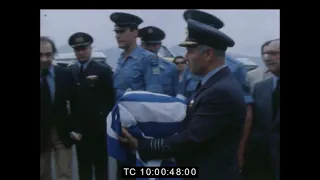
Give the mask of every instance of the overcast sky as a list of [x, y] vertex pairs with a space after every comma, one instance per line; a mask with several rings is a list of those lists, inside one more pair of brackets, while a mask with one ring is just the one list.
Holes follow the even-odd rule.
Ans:
[[[166, 46], [170, 47], [177, 44], [185, 39], [186, 34], [185, 33], [186, 23], [183, 19], [182, 15], [185, 10], [40, 10], [41, 35], [51, 36], [59, 47], [60, 46], [66, 44], [69, 36], [78, 31], [90, 33], [94, 38], [94, 47], [104, 49], [116, 46], [116, 43], [113, 30], [114, 24], [109, 18], [110, 14], [118, 11], [130, 13], [137, 15], [145, 21], [138, 27], [143, 27], [151, 25], [156, 26], [164, 30], [166, 34], [166, 38], [163, 42]], [[202, 10], [215, 15], [224, 21], [225, 26], [222, 30], [235, 40], [236, 45], [228, 51], [248, 55], [259, 55], [260, 47], [263, 42], [271, 39], [280, 37], [280, 10]]]

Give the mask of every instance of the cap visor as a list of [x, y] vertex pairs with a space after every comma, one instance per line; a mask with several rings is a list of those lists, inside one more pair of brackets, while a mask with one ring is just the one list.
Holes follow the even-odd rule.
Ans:
[[79, 44], [71, 46], [73, 48], [82, 47], [86, 47], [91, 43], [82, 43], [80, 44]]
[[184, 47], [193, 47], [198, 45], [198, 43], [197, 42], [189, 41], [183, 41], [185, 42], [181, 42], [179, 45], [179, 46]]

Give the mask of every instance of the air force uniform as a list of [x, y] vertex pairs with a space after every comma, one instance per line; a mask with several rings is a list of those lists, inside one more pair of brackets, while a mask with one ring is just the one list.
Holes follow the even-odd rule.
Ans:
[[[191, 73], [188, 67], [186, 67], [183, 73], [183, 78], [179, 86], [178, 93], [184, 96], [185, 97], [187, 102], [189, 102], [190, 101], [198, 83], [203, 78], [200, 76], [198, 76]], [[218, 18], [208, 13], [193, 9], [189, 9], [184, 12], [183, 15], [184, 20], [187, 21], [188, 19], [192, 19], [199, 22], [210, 25], [211, 26], [216, 28], [217, 29], [221, 29], [224, 25], [224, 23]]]
[[[138, 46], [130, 53], [130, 55], [126, 57], [122, 54], [118, 60], [116, 70], [113, 77], [114, 81], [114, 88], [116, 89], [117, 99], [118, 99], [127, 91], [131, 91], [140, 90], [153, 92], [158, 93], [162, 93], [162, 86], [159, 77], [161, 73], [161, 70], [159, 65], [158, 58], [155, 54], [142, 48]], [[140, 18], [131, 14], [119, 12], [111, 14], [110, 18], [115, 24], [115, 29], [121, 29], [131, 27], [136, 27], [144, 21]]]
[[[244, 95], [240, 85], [235, 79], [228, 67], [224, 66], [213, 70], [203, 77], [200, 85], [197, 89], [193, 98], [190, 102], [187, 111], [187, 115], [184, 121], [185, 125], [185, 130], [171, 137], [161, 139], [143, 140], [139, 140], [139, 145], [138, 149], [142, 160], [147, 160], [159, 158], [174, 157], [178, 166], [195, 166], [199, 167], [199, 180], [213, 179], [218, 180], [234, 180], [239, 178], [239, 171], [237, 167], [237, 151], [240, 138], [246, 113], [246, 107], [243, 97]], [[229, 47], [234, 46], [234, 41], [228, 36], [216, 29], [212, 27], [193, 20], [188, 20], [188, 25], [189, 35], [185, 42], [181, 43], [180, 46], [189, 47], [195, 47], [199, 45], [207, 45], [215, 49], [225, 51]]]
[[[71, 103], [71, 107], [75, 110], [74, 132], [81, 134], [83, 138], [77, 142], [77, 154], [80, 180], [92, 178], [92, 165], [95, 169], [95, 176], [97, 180], [106, 179], [107, 160], [106, 130], [106, 122], [105, 120], [108, 114], [112, 109], [115, 103], [115, 95], [113, 87], [112, 71], [108, 67], [90, 59], [85, 62], [78, 61], [78, 63], [71, 65], [70, 68], [76, 81], [76, 98], [75, 103]], [[69, 45], [76, 50], [77, 48], [84, 49], [93, 43], [93, 39], [88, 33], [79, 32], [70, 36], [69, 41]]]
[[[177, 92], [175, 91], [179, 81], [178, 72], [176, 65], [158, 56], [157, 60], [153, 60], [154, 62], [152, 63], [156, 64], [156, 61], [157, 61], [160, 71], [160, 76], [156, 77], [156, 76], [152, 77], [152, 75], [149, 81], [156, 81], [156, 82], [160, 81], [162, 86], [162, 88], [158, 93], [166, 94], [171, 96], [175, 96]], [[165, 37], [165, 32], [160, 29], [156, 27], [152, 26], [148, 26], [139, 30], [139, 36], [141, 39], [142, 43], [149, 44], [161, 44], [161, 42]], [[155, 78], [160, 78], [158, 79], [153, 79]]]
[[[224, 23], [218, 18], [213, 15], [210, 14], [202, 11], [191, 9], [190, 10], [186, 10], [183, 15], [184, 19], [187, 21], [188, 19], [192, 19], [202, 23], [205, 24], [209, 25], [217, 29], [221, 29], [224, 25]], [[201, 79], [201, 77], [199, 76], [193, 75], [190, 71], [188, 67], [184, 70], [183, 79], [180, 83], [178, 91], [180, 95], [181, 94], [186, 98], [187, 102], [189, 102], [196, 88], [197, 84]], [[246, 80], [246, 70], [242, 65], [238, 65], [237, 67], [230, 66], [230, 56], [226, 56], [226, 63], [240, 84], [242, 85], [245, 95], [244, 97], [247, 104], [253, 103], [253, 99], [250, 95], [250, 89], [249, 84]]]

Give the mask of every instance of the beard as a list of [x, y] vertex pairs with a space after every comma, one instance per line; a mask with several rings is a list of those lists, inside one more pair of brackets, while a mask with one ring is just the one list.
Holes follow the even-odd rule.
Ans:
[[40, 68], [41, 70], [45, 69], [49, 69], [50, 65], [51, 67], [52, 62], [50, 61], [40, 61]]

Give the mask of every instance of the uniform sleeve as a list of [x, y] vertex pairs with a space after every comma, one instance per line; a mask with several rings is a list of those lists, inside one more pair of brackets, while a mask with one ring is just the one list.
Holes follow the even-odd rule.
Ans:
[[[143, 69], [143, 79], [144, 77], [143, 83], [139, 84], [139, 87], [141, 88], [136, 88], [136, 90], [151, 91], [152, 93], [154, 89], [158, 89], [158, 86], [161, 86], [160, 82], [151, 84], [153, 83], [147, 79], [151, 78], [148, 76], [152, 75], [149, 73], [154, 70], [151, 69], [155, 66], [151, 64], [156, 63], [158, 64], [155, 67], [158, 67], [159, 59], [157, 56], [153, 55], [149, 55], [145, 57], [144, 57], [142, 61], [141, 62], [141, 66]], [[160, 74], [160, 70], [158, 68], [158, 70]], [[152, 87], [147, 87], [150, 86]], [[156, 87], [153, 87], [154, 86]]]
[[112, 109], [115, 104], [116, 96], [116, 94], [113, 83], [113, 73], [110, 67], [103, 67], [103, 72], [101, 78], [102, 81], [101, 84], [102, 91], [103, 93], [101, 98], [103, 98], [105, 103], [104, 106], [104, 115], [107, 116], [108, 114]]
[[149, 160], [149, 159], [169, 157], [175, 154], [188, 153], [186, 154], [193, 153], [197, 149], [206, 146], [206, 141], [214, 137], [220, 133], [220, 131], [231, 125], [234, 118], [230, 118], [232, 111], [230, 111], [232, 104], [236, 104], [232, 101], [230, 95], [226, 92], [216, 90], [210, 94], [210, 96], [203, 99], [198, 106], [193, 115], [185, 131], [168, 138], [161, 139], [145, 140], [140, 140], [138, 149], [141, 157], [144, 160]]
[[69, 126], [70, 130], [69, 128], [70, 133], [72, 131], [80, 132], [80, 122], [79, 124], [76, 112], [77, 113], [76, 108], [77, 110], [76, 97], [77, 99], [76, 83], [75, 79], [72, 74], [71, 68], [69, 68], [68, 67], [66, 79], [67, 78], [69, 82], [68, 84], [67, 97], [67, 98], [69, 102], [70, 117]]
[[253, 103], [253, 99], [250, 93], [250, 87], [249, 82], [247, 76], [247, 71], [243, 65], [242, 65], [238, 67], [235, 73], [236, 77], [237, 81], [238, 80], [242, 87], [242, 89], [245, 95], [244, 98], [246, 104], [251, 104]]
[[136, 90], [140, 90], [145, 91], [147, 90], [148, 81], [147, 81], [148, 79], [150, 67], [150, 65], [151, 61], [157, 56], [152, 55], [148, 55], [146, 56], [142, 59], [141, 64], [143, 76], [143, 80], [141, 84], [139, 85], [140, 87]]

